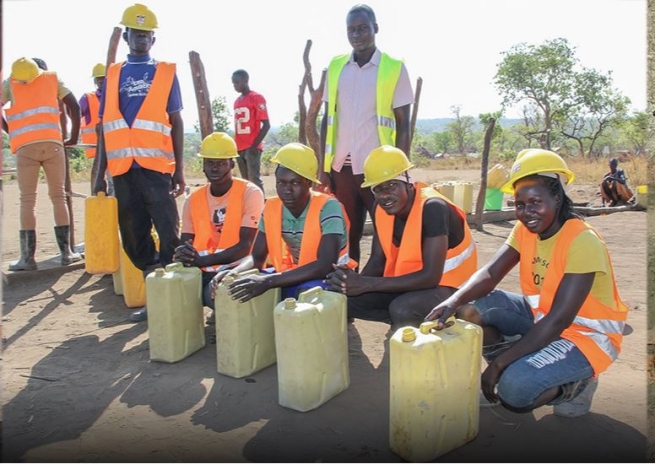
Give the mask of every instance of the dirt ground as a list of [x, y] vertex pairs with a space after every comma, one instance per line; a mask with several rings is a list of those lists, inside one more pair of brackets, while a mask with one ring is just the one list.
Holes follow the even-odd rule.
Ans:
[[[53, 462], [58, 461], [130, 461], [165, 462], [188, 461], [401, 462], [388, 448], [389, 387], [388, 324], [355, 320], [349, 327], [350, 388], [312, 412], [300, 413], [280, 407], [277, 402], [277, 373], [274, 365], [245, 379], [233, 379], [216, 373], [216, 345], [207, 346], [178, 364], [149, 362], [147, 323], [130, 323], [123, 298], [114, 294], [111, 276], [86, 275], [82, 264], [61, 268], [52, 257], [56, 254], [51, 207], [44, 184], [39, 187], [37, 260], [42, 269], [33, 272], [7, 273], [7, 262], [18, 257], [18, 188], [12, 181], [4, 185], [4, 211], [2, 223], [3, 272], [8, 275], [3, 290], [3, 452], [5, 461]], [[550, 406], [521, 416], [498, 407], [481, 409], [479, 433], [473, 441], [443, 456], [440, 460], [459, 462], [486, 461], [644, 461], [647, 447], [646, 354], [647, 321], [646, 312], [646, 212], [631, 211], [587, 218], [605, 239], [609, 247], [622, 297], [631, 309], [620, 358], [601, 377], [590, 414], [574, 420], [555, 417]], [[485, 223], [485, 232], [474, 231], [481, 265], [497, 250], [514, 222]], [[421, 180], [476, 180], [478, 171], [416, 172], [415, 177]], [[580, 186], [569, 191], [574, 201], [600, 205], [595, 186]], [[73, 198], [77, 242], [83, 242], [83, 198]], [[516, 270], [501, 284], [504, 289], [519, 291]], [[75, 183], [73, 191], [88, 194], [88, 183]], [[272, 178], [266, 178], [267, 191], [272, 192]], [[365, 251], [370, 247], [370, 237], [365, 237]]]

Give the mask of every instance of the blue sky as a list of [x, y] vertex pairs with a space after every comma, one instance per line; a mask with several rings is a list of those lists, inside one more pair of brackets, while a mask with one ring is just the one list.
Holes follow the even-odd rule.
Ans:
[[[430, 2], [407, 0], [390, 8], [387, 0], [371, 0], [380, 29], [377, 39], [378, 48], [404, 60], [414, 87], [418, 77], [424, 79], [418, 118], [451, 117], [450, 106], [460, 105], [464, 116], [499, 110], [501, 101], [492, 83], [502, 52], [521, 42], [536, 44], [558, 37], [567, 38], [584, 66], [613, 73], [615, 87], [631, 99], [633, 111], [646, 110], [646, 0], [434, 0]], [[158, 15], [157, 41], [152, 50], [153, 58], [177, 63], [185, 108], [183, 115], [187, 129], [191, 129], [198, 120], [188, 52], [197, 51], [204, 62], [210, 97], [225, 96], [230, 106], [236, 96], [230, 81], [232, 71], [241, 67], [249, 71], [251, 88], [266, 96], [272, 125], [279, 125], [291, 121], [297, 108], [298, 89], [303, 73], [302, 55], [307, 39], [314, 41], [310, 56], [316, 86], [331, 56], [351, 51], [345, 35], [345, 16], [354, 1], [251, 0], [247, 2], [212, 2], [200, 0], [143, 0]], [[118, 26], [124, 9], [135, 2], [123, 0], [4, 0], [3, 5], [3, 68], [5, 75], [19, 56], [37, 56], [45, 59], [77, 97], [92, 89], [91, 69], [95, 63], [104, 61], [113, 27]], [[122, 40], [116, 57], [123, 60], [128, 50]], [[516, 116], [519, 109], [509, 109], [506, 116]]]

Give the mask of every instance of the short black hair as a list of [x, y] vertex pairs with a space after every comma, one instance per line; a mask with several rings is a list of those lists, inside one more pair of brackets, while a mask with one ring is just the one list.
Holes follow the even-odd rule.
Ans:
[[618, 160], [616, 158], [612, 158], [609, 160], [609, 164], [612, 165], [618, 165]]
[[376, 24], [376, 17], [374, 12], [372, 8], [369, 6], [365, 4], [356, 4], [349, 10], [348, 15], [361, 12], [365, 13], [369, 19], [372, 23]]
[[244, 78], [247, 80], [249, 80], [249, 75], [247, 71], [243, 69], [238, 69], [232, 73], [232, 76], [239, 76]]
[[47, 71], [48, 69], [46, 62], [42, 59], [38, 58], [32, 58], [32, 59], [37, 65], [41, 70]]

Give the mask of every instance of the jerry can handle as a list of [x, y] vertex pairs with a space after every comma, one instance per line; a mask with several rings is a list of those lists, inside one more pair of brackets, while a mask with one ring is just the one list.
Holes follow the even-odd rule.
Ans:
[[306, 302], [311, 301], [314, 297], [318, 297], [324, 291], [322, 287], [320, 286], [315, 286], [301, 293], [298, 298], [298, 301]]
[[175, 271], [180, 270], [184, 267], [183, 263], [177, 262], [173, 262], [175, 263], [171, 263], [166, 266], [165, 269], [167, 272], [171, 272]]
[[455, 324], [455, 317], [451, 317], [447, 319], [447, 320], [442, 329], [437, 329], [438, 320], [426, 322], [421, 323], [420, 330], [422, 334], [429, 334], [432, 329], [437, 330], [442, 330], [450, 327]]

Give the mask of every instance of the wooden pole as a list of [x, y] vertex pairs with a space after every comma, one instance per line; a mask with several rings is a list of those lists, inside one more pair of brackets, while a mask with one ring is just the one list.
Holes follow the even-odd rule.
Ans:
[[495, 119], [490, 117], [485, 135], [482, 155], [481, 174], [481, 182], [476, 203], [475, 214], [476, 229], [479, 231], [483, 231], [483, 213], [487, 182], [487, 176], [490, 147], [493, 132], [495, 124]]
[[[411, 126], [410, 137], [410, 147], [413, 140], [417, 118], [421, 92], [422, 86], [422, 81], [423, 83], [421, 76], [417, 80], [416, 88], [414, 105], [412, 111], [410, 126]], [[411, 156], [407, 153], [408, 158]]]
[[202, 140], [213, 132], [213, 122], [211, 110], [211, 103], [205, 76], [204, 66], [198, 52], [192, 51], [189, 54], [192, 76], [196, 98], [199, 117], [199, 122], [201, 134]]
[[303, 61], [305, 70], [299, 89], [298, 99], [299, 109], [299, 142], [307, 145], [308, 142], [307, 137], [306, 123], [307, 119], [307, 109], [304, 97], [305, 91], [311, 84], [310, 91], [310, 101], [311, 99], [311, 93], [313, 89], [313, 85], [311, 73], [311, 65], [309, 61], [309, 54], [312, 44], [312, 40], [308, 39], [303, 54]]
[[75, 241], [74, 224], [74, 216], [72, 198], [72, 191], [70, 171], [70, 167], [69, 158], [71, 152], [69, 148], [65, 148], [64, 156], [65, 158], [65, 186], [66, 202], [69, 214], [69, 242], [71, 250], [74, 252], [76, 243]]
[[321, 107], [322, 99], [327, 73], [327, 69], [322, 70], [320, 82], [318, 88], [314, 88], [311, 63], [309, 59], [309, 53], [312, 45], [312, 41], [308, 40], [303, 56], [303, 60], [305, 71], [304, 79], [310, 95], [310, 101], [306, 120], [304, 125], [308, 144], [314, 151], [318, 158], [321, 149], [320, 144], [320, 137], [316, 125], [317, 120]]

